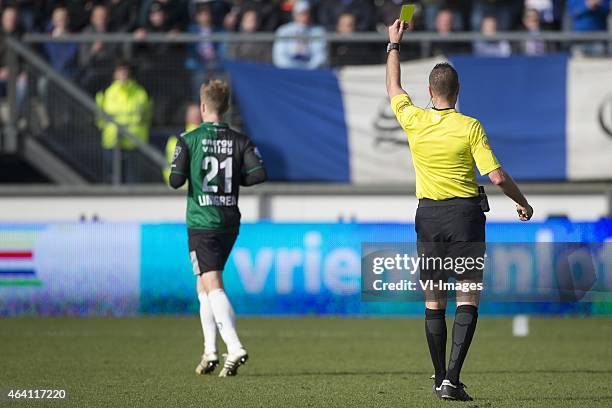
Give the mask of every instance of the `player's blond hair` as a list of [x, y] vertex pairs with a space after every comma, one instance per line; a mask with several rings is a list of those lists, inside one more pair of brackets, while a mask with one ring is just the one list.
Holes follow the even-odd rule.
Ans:
[[229, 108], [230, 88], [226, 82], [219, 80], [212, 80], [207, 83], [201, 84], [200, 91], [201, 102], [205, 104], [210, 109], [221, 115], [227, 112]]

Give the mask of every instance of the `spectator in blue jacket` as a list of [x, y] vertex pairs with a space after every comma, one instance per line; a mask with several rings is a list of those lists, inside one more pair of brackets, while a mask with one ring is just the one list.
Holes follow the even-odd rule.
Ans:
[[[76, 78], [78, 69], [78, 54], [79, 48], [76, 43], [66, 42], [46, 42], [43, 46], [47, 59], [56, 71], [72, 79]], [[48, 31], [52, 37], [60, 37], [69, 33], [69, 21], [68, 10], [62, 6], [54, 9], [48, 29]]]
[[603, 31], [607, 30], [607, 19], [610, 12], [610, 0], [569, 0], [568, 5], [568, 10], [572, 20], [572, 29], [575, 31], [579, 31], [583, 32], [588, 31]]
[[[585, 32], [594, 31], [603, 31], [607, 30], [607, 19], [610, 12], [610, 0], [569, 0], [568, 5], [568, 9], [572, 22], [572, 29], [575, 31]], [[606, 45], [602, 42], [591, 42], [572, 45], [572, 53], [581, 55], [594, 56], [600, 56], [606, 53]]]
[[310, 4], [305, 1], [300, 1], [293, 6], [293, 22], [280, 26], [276, 32], [277, 39], [274, 44], [273, 51], [273, 60], [275, 65], [282, 68], [313, 69], [319, 68], [326, 64], [327, 58], [327, 45], [325, 39], [309, 40], [282, 39], [282, 37], [303, 35], [311, 37], [325, 35], [325, 30], [323, 27], [311, 25]]
[[[200, 85], [220, 71], [221, 67], [221, 60], [225, 54], [225, 47], [223, 43], [215, 42], [203, 39], [197, 43], [190, 45], [187, 58], [185, 64], [186, 68], [191, 72], [192, 87], [193, 97], [199, 97], [199, 93]], [[211, 9], [205, 5], [199, 5], [196, 10], [194, 18], [195, 22], [189, 27], [189, 32], [205, 36], [224, 31], [215, 28]]]

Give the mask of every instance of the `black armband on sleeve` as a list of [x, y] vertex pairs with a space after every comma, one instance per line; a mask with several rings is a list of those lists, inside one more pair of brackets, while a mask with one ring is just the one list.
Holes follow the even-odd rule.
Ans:
[[243, 164], [241, 173], [241, 186], [250, 186], [262, 183], [267, 180], [267, 173], [264, 166], [263, 161], [257, 149], [250, 140], [246, 144], [243, 160]]
[[174, 154], [174, 157], [171, 166], [171, 171], [169, 179], [169, 183], [172, 188], [177, 189], [184, 185], [188, 178], [189, 166], [189, 154], [187, 146], [182, 137], [178, 137], [177, 143]]
[[241, 181], [241, 185], [246, 186], [251, 186], [262, 183], [267, 181], [267, 173], [264, 167], [260, 166], [251, 170], [251, 172], [246, 173], [242, 175]]
[[187, 177], [184, 175], [175, 173], [171, 173], [169, 179], [169, 185], [174, 189], [178, 189], [182, 187], [185, 183], [187, 181]]

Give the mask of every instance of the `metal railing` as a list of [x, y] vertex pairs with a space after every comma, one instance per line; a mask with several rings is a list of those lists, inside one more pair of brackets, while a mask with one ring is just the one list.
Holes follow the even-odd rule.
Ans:
[[[513, 31], [505, 32], [499, 32], [491, 36], [486, 36], [479, 32], [454, 32], [448, 35], [431, 32], [410, 32], [404, 35], [403, 42], [420, 46], [418, 54], [422, 59], [431, 56], [432, 50], [432, 44], [465, 43], [473, 43], [479, 41], [508, 41], [512, 43], [518, 43], [528, 41], [542, 41], [552, 44], [562, 44], [566, 45], [578, 43], [603, 42], [607, 43], [608, 54], [612, 53], [612, 23], [609, 31], [587, 32], [557, 31], [545, 31], [534, 33]], [[67, 42], [86, 43], [96, 41], [125, 44], [128, 52], [133, 44], [149, 43], [190, 44], [206, 41], [228, 44], [244, 42], [257, 43], [272, 43], [279, 38], [272, 32], [239, 33], [215, 33], [204, 35], [193, 33], [174, 33], [168, 34], [154, 33], [148, 34], [143, 38], [136, 38], [133, 34], [125, 33], [116, 33], [98, 34], [90, 33], [65, 35], [61, 37], [55, 37], [51, 39], [48, 35], [39, 33], [30, 33], [23, 36], [23, 41], [30, 44], [39, 44], [47, 42]], [[324, 40], [331, 45], [336, 43], [349, 44], [382, 44], [388, 41], [387, 33], [373, 32], [358, 32], [350, 34], [328, 33], [323, 35], [309, 36], [282, 36], [283, 40]]]
[[[23, 36], [22, 41], [29, 44], [48, 42], [92, 42], [96, 41], [122, 43], [195, 43], [203, 41], [224, 42], [272, 42], [279, 38], [273, 32], [258, 32], [256, 33], [215, 33], [204, 35], [192, 33], [171, 33], [167, 34], [153, 33], [148, 34], [143, 38], [137, 38], [133, 35], [128, 33], [114, 33], [96, 34], [92, 33], [72, 34], [67, 34], [60, 37], [51, 37], [47, 34], [35, 33], [28, 33]], [[532, 34], [525, 32], [499, 32], [492, 36], [486, 36], [478, 32], [471, 32], [454, 32], [449, 35], [443, 35], [431, 32], [409, 32], [404, 35], [403, 42], [420, 43], [429, 41], [454, 42], [470, 42], [482, 40], [493, 40], [524, 41], [532, 39], [538, 39], [546, 41], [569, 42], [612, 41], [612, 33], [608, 31], [578, 32], [562, 31], [543, 31], [537, 34]], [[388, 37], [385, 33], [373, 32], [357, 32], [349, 35], [334, 33], [316, 36], [283, 36], [282, 39], [315, 40], [323, 39], [330, 43], [339, 42], [369, 43], [384, 42], [388, 41]]]

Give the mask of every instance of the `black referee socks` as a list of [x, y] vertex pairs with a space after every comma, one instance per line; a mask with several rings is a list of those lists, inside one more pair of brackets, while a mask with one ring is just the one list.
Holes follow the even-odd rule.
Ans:
[[447, 330], [445, 318], [446, 309], [425, 309], [425, 331], [431, 357], [435, 372], [435, 386], [439, 388], [446, 375], [446, 360], [445, 356], [447, 335]]
[[456, 312], [452, 335], [452, 342], [451, 353], [448, 365], [448, 369], [446, 378], [453, 384], [458, 384], [460, 372], [465, 359], [473, 337], [476, 327], [478, 315], [478, 308], [472, 305], [462, 305], [457, 307]]

